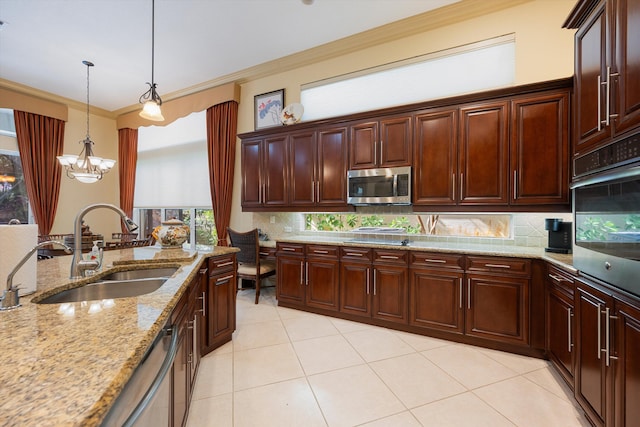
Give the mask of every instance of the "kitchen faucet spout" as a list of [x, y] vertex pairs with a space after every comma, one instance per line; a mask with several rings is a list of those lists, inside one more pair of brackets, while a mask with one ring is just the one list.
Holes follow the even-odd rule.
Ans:
[[82, 220], [87, 213], [98, 208], [104, 208], [112, 210], [119, 214], [128, 231], [132, 232], [138, 229], [138, 225], [131, 220], [122, 209], [112, 204], [99, 203], [86, 206], [80, 210], [76, 216], [74, 223], [74, 241], [73, 260], [72, 258], [70, 277], [72, 279], [76, 279], [84, 277], [87, 270], [96, 270], [100, 265], [100, 261], [94, 260], [82, 260]]
[[4, 292], [0, 306], [0, 310], [9, 310], [20, 306], [19, 300], [18, 287], [13, 285], [13, 278], [16, 273], [37, 250], [41, 248], [52, 244], [57, 245], [63, 248], [65, 252], [70, 254], [72, 250], [70, 247], [58, 241], [46, 241], [39, 243], [30, 250], [17, 264], [8, 275], [6, 289]]

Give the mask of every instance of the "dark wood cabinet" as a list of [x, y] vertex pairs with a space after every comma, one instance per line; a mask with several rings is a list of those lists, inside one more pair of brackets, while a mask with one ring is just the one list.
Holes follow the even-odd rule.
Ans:
[[640, 422], [640, 405], [638, 405], [638, 396], [640, 396], [640, 300], [630, 303], [620, 300], [616, 300], [616, 332], [615, 341], [616, 345], [615, 358], [612, 363], [615, 363], [615, 387], [614, 426], [619, 427], [630, 427], [636, 425]]
[[172, 412], [173, 426], [183, 426], [187, 416], [190, 392], [190, 369], [188, 361], [190, 350], [189, 346], [190, 342], [188, 338], [190, 319], [188, 315], [189, 295], [188, 291], [181, 299], [177, 305], [174, 314], [173, 322], [174, 326], [172, 333], [178, 333], [178, 338], [177, 351], [171, 371], [172, 381]]
[[279, 303], [286, 303], [300, 306], [304, 305], [305, 297], [304, 288], [305, 284], [304, 279], [304, 245], [285, 244], [278, 242], [276, 255], [277, 259], [277, 289], [276, 295]]
[[412, 136], [411, 123], [413, 119], [409, 116], [388, 117], [352, 124], [349, 128], [349, 169], [365, 169], [383, 167], [390, 167], [411, 166], [411, 160], [412, 150], [411, 146]]
[[409, 325], [430, 329], [442, 330], [460, 334], [464, 333], [464, 293], [463, 286], [464, 274], [462, 256], [436, 253], [414, 252], [410, 254], [409, 313]]
[[[317, 130], [318, 150], [317, 175], [316, 179], [317, 193], [315, 200], [317, 207], [322, 208], [342, 207], [346, 209], [347, 205], [347, 184], [346, 180], [347, 164], [347, 131], [346, 127], [325, 127]], [[292, 176], [292, 180], [297, 178]]]
[[580, 156], [608, 144], [619, 135], [638, 128], [640, 124], [640, 36], [638, 30], [640, 23], [640, 3], [636, 0], [582, 0], [577, 4], [564, 25], [569, 28], [577, 28], [575, 36], [575, 91], [574, 126], [575, 132], [573, 151], [575, 156]]
[[529, 297], [531, 261], [527, 259], [468, 256], [467, 261], [466, 281], [467, 291], [465, 329], [466, 335], [507, 343], [522, 345], [529, 345]]
[[340, 257], [340, 312], [352, 315], [360, 316], [366, 318], [370, 318], [372, 313], [371, 292], [371, 276], [372, 262], [371, 258], [372, 250], [365, 248], [342, 247]]
[[205, 324], [202, 354], [206, 354], [230, 340], [235, 329], [236, 311], [235, 313], [237, 280], [236, 275], [236, 262], [234, 253], [210, 258], [208, 262], [208, 276], [205, 288]]
[[242, 142], [241, 153], [241, 165], [242, 187], [241, 192], [243, 210], [258, 210], [265, 207], [270, 209], [287, 206], [289, 202], [288, 149], [287, 139], [286, 135], [277, 135], [269, 137], [248, 140]]
[[508, 101], [494, 101], [465, 106], [460, 109], [460, 125], [458, 154], [459, 172], [457, 179], [459, 205], [465, 205], [507, 205], [509, 201], [508, 187], [509, 159], [509, 142]]
[[243, 210], [250, 210], [262, 207], [263, 195], [263, 180], [262, 176], [263, 164], [263, 155], [264, 147], [262, 138], [242, 141], [241, 148], [241, 202]]
[[313, 131], [307, 131], [289, 135], [290, 172], [288, 177], [290, 198], [290, 204], [297, 206], [313, 206], [316, 201], [317, 177], [317, 148], [316, 133]]
[[592, 286], [582, 279], [577, 279], [576, 284], [576, 345], [577, 355], [575, 377], [575, 397], [593, 423], [598, 426], [611, 425], [607, 421], [611, 411], [612, 384], [611, 371], [607, 365], [608, 361], [604, 349], [610, 346], [610, 331], [605, 318], [613, 308], [613, 299], [611, 295]]
[[339, 248], [335, 246], [311, 245], [307, 245], [306, 250], [305, 276], [306, 280], [305, 285], [305, 302], [307, 306], [319, 308], [334, 311], [339, 310], [339, 272], [340, 274], [338, 252]]
[[373, 249], [373, 272], [372, 317], [377, 319], [404, 324], [408, 322], [408, 251], [387, 250]]
[[564, 90], [513, 99], [511, 106], [511, 128], [510, 149], [512, 186], [510, 204], [515, 205], [570, 205], [568, 184], [570, 180], [569, 167], [569, 104], [570, 95], [568, 90]]
[[545, 324], [546, 334], [546, 348], [549, 358], [559, 372], [573, 390], [574, 385], [575, 349], [575, 318], [574, 299], [575, 285], [572, 275], [550, 265], [547, 272], [546, 287], [546, 319]]
[[413, 192], [413, 205], [418, 206], [424, 205], [429, 206], [434, 205], [453, 206], [457, 204], [458, 172], [457, 153], [458, 147], [458, 110], [454, 109], [434, 110], [429, 110], [416, 114], [415, 121], [413, 176], [414, 181]]

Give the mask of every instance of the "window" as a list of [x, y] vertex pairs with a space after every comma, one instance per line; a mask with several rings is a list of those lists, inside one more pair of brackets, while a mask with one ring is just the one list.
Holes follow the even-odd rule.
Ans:
[[30, 207], [19, 154], [12, 109], [0, 109], [0, 224], [5, 224], [13, 219], [17, 219], [22, 223], [29, 223], [29, 211]]
[[145, 208], [143, 209], [134, 209], [134, 220], [139, 225], [138, 234], [143, 237], [150, 235], [153, 231], [155, 227], [160, 226], [162, 221], [175, 218], [181, 221], [190, 227], [190, 239], [184, 245], [192, 249], [208, 249], [217, 244], [217, 233], [212, 209], [202, 208]]
[[301, 92], [301, 101], [304, 106], [304, 120], [314, 120], [382, 108], [424, 101], [512, 85], [515, 79], [515, 40], [513, 34], [492, 39], [385, 65], [363, 71], [303, 85]]

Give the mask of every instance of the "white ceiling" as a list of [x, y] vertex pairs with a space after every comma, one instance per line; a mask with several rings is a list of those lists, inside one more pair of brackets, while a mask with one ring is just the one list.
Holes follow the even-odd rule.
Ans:
[[[155, 0], [155, 81], [161, 96], [222, 78], [258, 65], [459, 1], [457, 0], [314, 0], [310, 6], [299, 0]], [[135, 105], [151, 79], [151, 0], [0, 0], [0, 21], [5, 22], [0, 28], [0, 78], [82, 102], [86, 102], [86, 68], [81, 61], [88, 60], [95, 64], [90, 71], [90, 105], [113, 111]]]

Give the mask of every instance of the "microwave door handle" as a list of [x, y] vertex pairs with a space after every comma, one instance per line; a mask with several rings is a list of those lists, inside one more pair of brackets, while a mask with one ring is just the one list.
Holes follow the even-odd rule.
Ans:
[[393, 177], [393, 196], [396, 197], [398, 196], [397, 185], [398, 187], [398, 174], [394, 174]]

